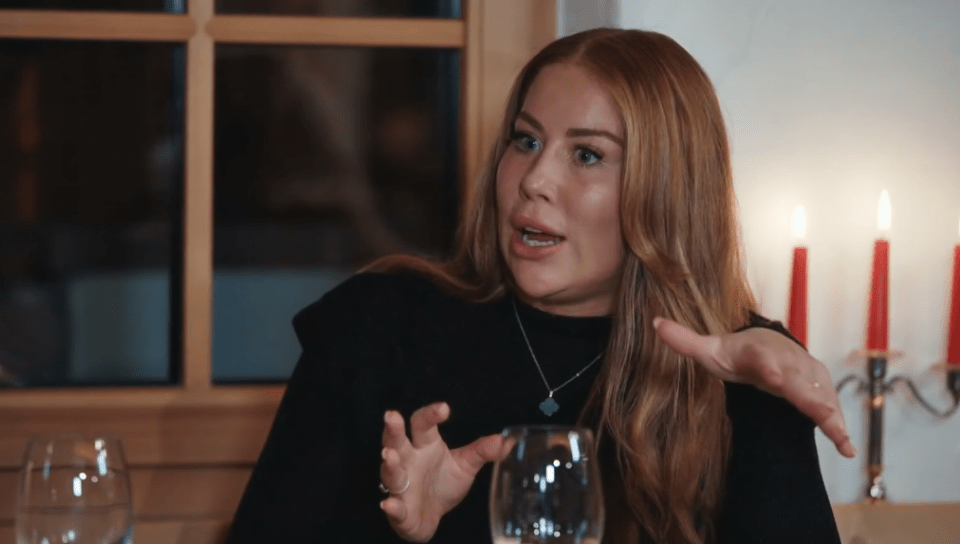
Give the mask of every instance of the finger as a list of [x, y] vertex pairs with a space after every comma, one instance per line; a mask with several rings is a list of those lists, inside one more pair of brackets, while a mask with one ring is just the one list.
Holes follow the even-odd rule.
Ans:
[[473, 477], [486, 463], [502, 459], [510, 451], [504, 447], [504, 438], [502, 434], [495, 434], [482, 437], [467, 445], [452, 451], [451, 454], [464, 472]]
[[836, 391], [831, 385], [829, 374], [824, 368], [821, 374], [825, 376], [812, 381], [800, 378], [791, 381], [785, 395], [786, 399], [795, 405], [802, 412], [812, 419], [828, 439], [832, 441], [840, 454], [846, 457], [852, 457], [856, 455], [856, 449], [853, 445], [848, 433]]
[[380, 473], [381, 481], [385, 488], [392, 494], [398, 494], [405, 491], [409, 483], [407, 471], [402, 467], [400, 458], [398, 454], [395, 450], [386, 447], [382, 449], [382, 460]]
[[697, 333], [691, 329], [671, 320], [657, 316], [652, 323], [659, 337], [673, 350], [681, 355], [693, 358], [705, 366], [710, 373], [722, 379], [728, 379], [732, 376], [719, 364], [718, 356], [720, 349], [720, 338], [715, 336], [705, 336]]
[[840, 454], [846, 457], [851, 458], [855, 456], [857, 451], [850, 438], [845, 422], [844, 416], [839, 404], [839, 400], [836, 390], [830, 383], [830, 378], [828, 374], [825, 380], [821, 381], [829, 408], [816, 415], [814, 420], [821, 430], [834, 444]]
[[399, 451], [404, 451], [411, 446], [407, 437], [405, 429], [405, 422], [403, 417], [398, 411], [388, 410], [384, 416], [384, 428], [382, 436], [382, 446]]
[[450, 408], [445, 402], [439, 402], [428, 405], [419, 409], [412, 415], [410, 420], [412, 443], [415, 448], [420, 448], [441, 439], [439, 432], [438, 425], [447, 420], [450, 414]]
[[819, 426], [824, 433], [835, 445], [838, 452], [845, 457], [852, 458], [857, 454], [857, 449], [852, 443], [848, 432], [847, 432], [842, 413], [838, 411], [834, 416], [820, 423]]
[[408, 513], [406, 505], [402, 500], [394, 497], [390, 497], [381, 501], [380, 506], [387, 516], [393, 525], [399, 525], [405, 522], [408, 516]]

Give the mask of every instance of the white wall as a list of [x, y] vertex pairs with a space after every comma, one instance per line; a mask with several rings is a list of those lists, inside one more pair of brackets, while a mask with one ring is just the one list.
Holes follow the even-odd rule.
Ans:
[[[751, 281], [766, 316], [785, 320], [790, 274], [792, 213], [796, 204], [805, 206], [808, 221], [809, 271], [809, 350], [829, 367], [836, 380], [850, 372], [862, 372], [862, 363], [849, 360], [864, 343], [872, 248], [880, 190], [889, 190], [892, 208], [889, 345], [905, 354], [891, 369], [915, 377], [933, 405], [948, 406], [942, 376], [930, 368], [945, 359], [952, 249], [957, 242], [960, 217], [960, 4], [955, 0], [648, 0], [603, 0], [587, 2], [561, 2], [561, 33], [607, 24], [660, 31], [675, 38], [701, 62], [717, 86], [731, 136], [735, 175]], [[885, 444], [885, 475], [890, 500], [900, 502], [960, 501], [960, 413], [945, 423], [932, 419], [902, 391], [888, 399]], [[864, 455], [847, 462], [818, 434], [822, 468], [832, 502], [858, 502], [865, 486]], [[866, 447], [863, 400], [847, 388], [840, 396], [850, 431], [861, 453]]]

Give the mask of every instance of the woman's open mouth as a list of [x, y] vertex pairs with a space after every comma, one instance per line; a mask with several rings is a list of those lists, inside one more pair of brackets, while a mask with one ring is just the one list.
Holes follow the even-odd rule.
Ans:
[[530, 247], [542, 247], [554, 245], [560, 243], [565, 238], [558, 236], [552, 235], [539, 230], [528, 227], [525, 227], [520, 230], [522, 242]]

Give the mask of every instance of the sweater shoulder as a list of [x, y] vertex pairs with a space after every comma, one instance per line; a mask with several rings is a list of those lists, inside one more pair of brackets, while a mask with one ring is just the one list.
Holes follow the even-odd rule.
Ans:
[[362, 332], [376, 334], [409, 320], [421, 312], [424, 307], [431, 307], [448, 297], [429, 279], [411, 272], [390, 273], [364, 272], [352, 276], [297, 313], [293, 319], [294, 328], [302, 346], [306, 348], [317, 330]]

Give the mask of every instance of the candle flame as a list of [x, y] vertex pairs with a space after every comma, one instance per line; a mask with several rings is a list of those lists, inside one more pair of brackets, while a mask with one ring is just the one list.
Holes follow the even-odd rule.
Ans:
[[891, 226], [891, 207], [888, 192], [884, 189], [881, 194], [878, 209], [878, 229], [882, 231], [890, 230]]
[[793, 216], [793, 235], [797, 238], [802, 240], [806, 234], [806, 223], [804, 210], [803, 206], [797, 206]]

